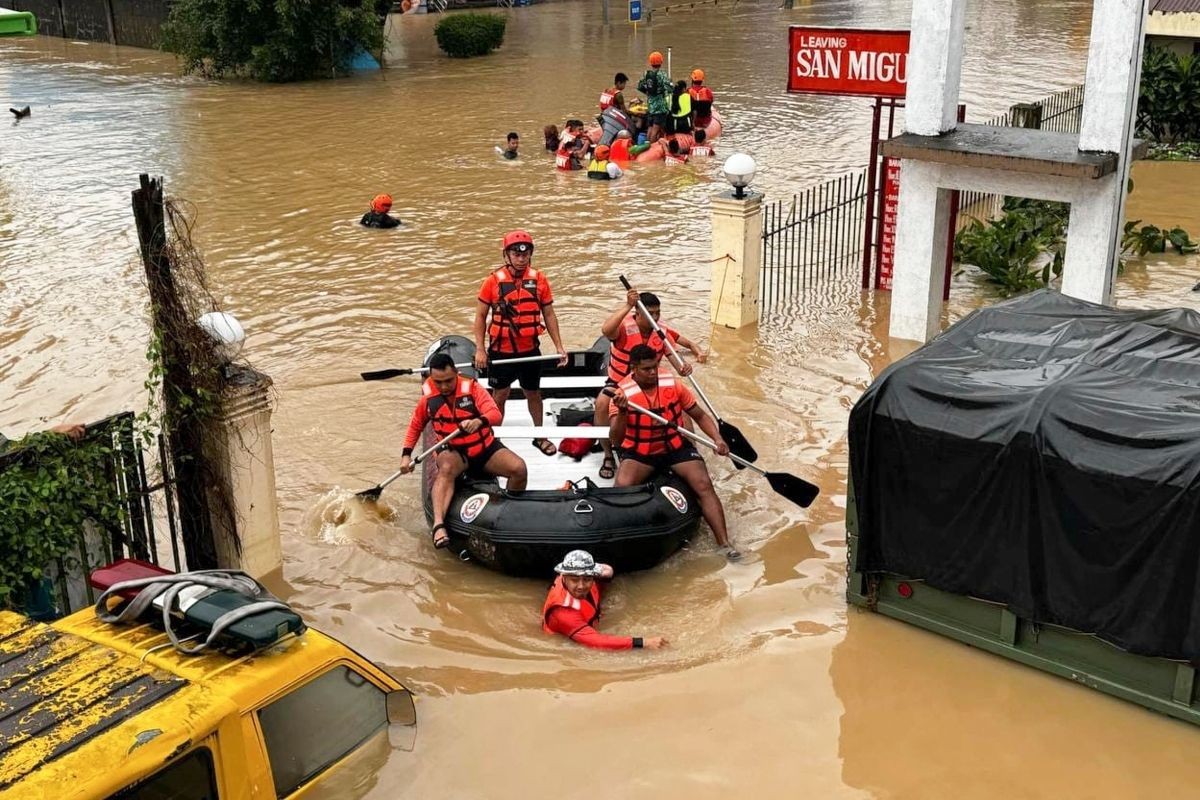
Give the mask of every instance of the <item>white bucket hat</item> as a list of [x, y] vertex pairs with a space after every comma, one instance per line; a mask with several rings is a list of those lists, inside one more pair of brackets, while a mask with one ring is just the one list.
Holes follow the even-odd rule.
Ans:
[[554, 568], [556, 573], [564, 575], [595, 577], [600, 577], [602, 570], [595, 562], [591, 554], [583, 550], [574, 550], [565, 555], [562, 562]]

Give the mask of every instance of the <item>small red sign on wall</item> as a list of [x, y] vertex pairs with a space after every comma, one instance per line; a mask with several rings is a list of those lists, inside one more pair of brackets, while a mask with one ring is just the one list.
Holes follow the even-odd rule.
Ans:
[[903, 98], [906, 92], [906, 74], [910, 35], [908, 31], [897, 31], [791, 26], [789, 30], [789, 59], [788, 92]]
[[888, 291], [892, 290], [893, 270], [895, 251], [900, 174], [900, 159], [888, 157], [884, 159], [884, 198], [881, 223], [882, 227], [880, 242], [877, 288]]

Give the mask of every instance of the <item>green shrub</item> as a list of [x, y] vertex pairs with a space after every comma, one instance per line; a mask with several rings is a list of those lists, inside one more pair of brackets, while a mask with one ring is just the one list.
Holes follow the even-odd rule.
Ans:
[[1200, 58], [1196, 55], [1178, 55], [1164, 48], [1148, 46], [1144, 54], [1137, 117], [1138, 135], [1149, 136], [1155, 140], [1172, 142], [1200, 140]]
[[1165, 253], [1171, 245], [1182, 254], [1195, 253], [1200, 247], [1200, 243], [1191, 240], [1188, 232], [1180, 227], [1165, 230], [1153, 225], [1141, 225], [1142, 220], [1132, 220], [1125, 223], [1122, 240], [1122, 250], [1142, 257], [1149, 253]]
[[976, 266], [1006, 295], [1018, 294], [1048, 285], [1052, 276], [1061, 275], [1064, 256], [1065, 238], [1069, 208], [1063, 203], [1006, 197], [1003, 207], [1004, 213], [999, 219], [983, 223], [975, 218], [955, 236], [954, 255], [955, 261]]
[[383, 29], [378, 0], [229, 0], [179, 0], [173, 6], [163, 32], [163, 47], [182, 56], [185, 70], [209, 77], [245, 76], [264, 81], [283, 82], [335, 76], [346, 72], [351, 58], [361, 50], [377, 54], [383, 49]]
[[434, 32], [440, 48], [452, 58], [466, 58], [485, 55], [498, 48], [502, 44], [506, 27], [506, 18], [491, 14], [463, 13], [446, 16], [437, 23]]
[[90, 522], [105, 531], [120, 530], [123, 512], [111, 480], [106, 477], [105, 467], [113, 448], [111, 439], [87, 439], [77, 444], [61, 434], [37, 433], [26, 437], [0, 460], [0, 533], [0, 608], [8, 605], [34, 581], [42, 577], [44, 569], [60, 558], [67, 563], [77, 560], [81, 551], [85, 524]]

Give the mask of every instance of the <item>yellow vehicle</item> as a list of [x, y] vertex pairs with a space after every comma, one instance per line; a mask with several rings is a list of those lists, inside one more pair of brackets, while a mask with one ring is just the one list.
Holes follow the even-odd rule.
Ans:
[[86, 609], [47, 626], [10, 612], [0, 612], [0, 799], [87, 798], [202, 800], [242, 800], [313, 797], [325, 779], [361, 751], [391, 737], [391, 745], [415, 735], [415, 713], [410, 692], [387, 673], [338, 641], [309, 628], [300, 636], [289, 634], [263, 650], [239, 658], [215, 652], [189, 657], [173, 650], [163, 630], [150, 624], [117, 627], [98, 620], [93, 609]]

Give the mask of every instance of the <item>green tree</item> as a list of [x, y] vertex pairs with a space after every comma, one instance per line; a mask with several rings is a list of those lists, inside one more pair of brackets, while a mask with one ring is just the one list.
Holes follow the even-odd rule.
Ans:
[[497, 15], [473, 13], [447, 15], [436, 24], [434, 32], [440, 48], [450, 56], [457, 58], [465, 58], [486, 55], [497, 48], [502, 44], [506, 28], [506, 18]]
[[179, 0], [173, 6], [163, 32], [164, 48], [176, 52], [184, 61], [184, 70], [210, 77], [244, 76], [264, 81], [283, 82], [344, 75], [352, 58], [361, 50], [374, 54], [383, 51], [383, 28], [379, 0], [191, 0]]

